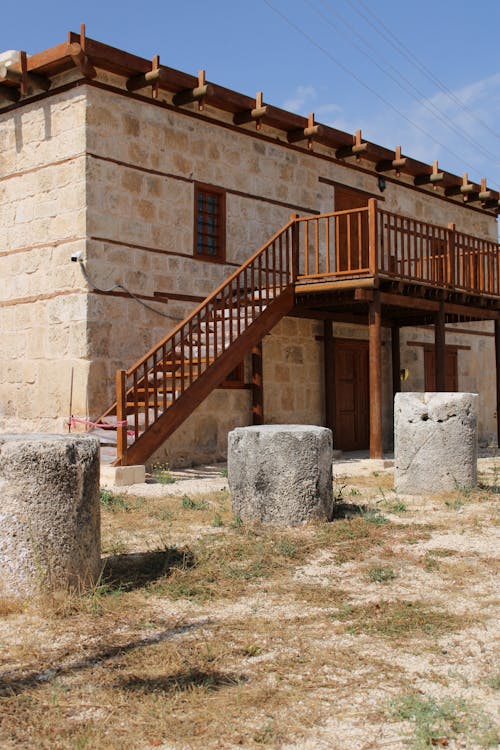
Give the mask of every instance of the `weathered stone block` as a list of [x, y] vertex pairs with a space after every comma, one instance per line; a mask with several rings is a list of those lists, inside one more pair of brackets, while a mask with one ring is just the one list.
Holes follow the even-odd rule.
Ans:
[[332, 432], [326, 428], [308, 425], [263, 425], [237, 428], [228, 434], [228, 477], [234, 513], [245, 521], [258, 521], [283, 525], [298, 525], [313, 519], [331, 519], [333, 507], [332, 478]]
[[477, 425], [478, 395], [471, 393], [409, 393], [396, 393], [394, 410], [395, 430], [395, 490], [409, 494], [431, 493], [475, 486], [477, 482]]
[[145, 482], [145, 465], [118, 466], [101, 465], [100, 476], [101, 485], [114, 487], [129, 486]]
[[0, 594], [15, 596], [30, 595], [47, 588], [57, 589], [72, 588], [80, 590], [96, 582], [101, 572], [100, 547], [99, 480], [99, 445], [97, 439], [86, 436], [25, 434], [0, 435]]

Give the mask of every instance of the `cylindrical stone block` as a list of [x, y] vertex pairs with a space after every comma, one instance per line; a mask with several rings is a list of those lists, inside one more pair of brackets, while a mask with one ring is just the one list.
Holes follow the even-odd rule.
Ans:
[[396, 394], [394, 409], [395, 433], [395, 491], [410, 494], [434, 493], [472, 487], [477, 484], [477, 425], [478, 395], [471, 393], [433, 392], [421, 393], [410, 392]]
[[265, 523], [281, 525], [300, 525], [313, 519], [330, 520], [333, 510], [332, 467], [332, 431], [326, 428], [306, 425], [261, 425], [234, 429], [228, 436], [228, 478], [234, 514], [244, 521], [259, 521]]
[[74, 589], [80, 591], [96, 582], [101, 572], [100, 543], [99, 476], [99, 445], [96, 439], [88, 436], [35, 434], [0, 435], [0, 594], [14, 596], [32, 595], [48, 589]]

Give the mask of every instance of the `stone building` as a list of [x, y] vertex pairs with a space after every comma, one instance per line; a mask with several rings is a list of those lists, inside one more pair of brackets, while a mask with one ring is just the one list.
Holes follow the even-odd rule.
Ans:
[[[224, 458], [228, 429], [255, 421], [331, 425], [336, 446], [348, 450], [370, 447], [374, 456], [392, 445], [392, 393], [397, 390], [460, 390], [480, 393], [480, 441], [496, 442], [499, 277], [497, 233], [498, 192], [442, 170], [363, 139], [361, 132], [351, 135], [264, 103], [260, 93], [255, 99], [192, 76], [86, 38], [83, 29], [58, 46], [30, 56], [13, 52], [0, 56], [0, 312], [1, 334], [0, 430], [64, 432], [71, 414], [75, 430], [87, 421], [118, 425], [119, 462], [167, 461], [174, 466]], [[259, 248], [261, 252], [245, 269], [237, 271]]]

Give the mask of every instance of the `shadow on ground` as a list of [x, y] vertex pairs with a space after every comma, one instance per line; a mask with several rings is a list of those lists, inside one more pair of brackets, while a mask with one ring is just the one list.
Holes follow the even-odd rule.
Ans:
[[[198, 622], [171, 628], [158, 632], [147, 637], [139, 637], [120, 644], [105, 645], [101, 649], [97, 649], [81, 658], [69, 662], [65, 661], [68, 654], [64, 653], [59, 663], [55, 659], [43, 669], [33, 671], [26, 671], [21, 668], [0, 673], [0, 696], [11, 696], [52, 681], [58, 677], [76, 673], [111, 661], [138, 648], [142, 648], [155, 645], [161, 642], [167, 641], [193, 630], [210, 625], [212, 620], [207, 619]], [[177, 679], [178, 675], [173, 677], [163, 679]]]
[[369, 513], [373, 513], [374, 509], [367, 505], [341, 502], [335, 502], [334, 505], [332, 515], [332, 520], [347, 519], [359, 516], [364, 516]]
[[115, 683], [115, 687], [129, 691], [137, 691], [143, 693], [167, 693], [188, 691], [195, 687], [202, 687], [208, 690], [218, 690], [222, 688], [235, 686], [246, 682], [248, 678], [243, 675], [239, 675], [217, 671], [206, 671], [195, 669], [189, 669], [175, 674], [151, 678], [134, 676], [124, 678]]
[[101, 582], [113, 588], [123, 590], [131, 590], [142, 587], [167, 575], [177, 568], [189, 568], [195, 566], [195, 558], [193, 553], [187, 548], [167, 547], [167, 548], [144, 552], [115, 555], [104, 558]]

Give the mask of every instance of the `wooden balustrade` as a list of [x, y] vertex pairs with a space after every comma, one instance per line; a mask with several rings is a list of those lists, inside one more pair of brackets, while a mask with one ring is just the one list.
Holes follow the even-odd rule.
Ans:
[[500, 295], [499, 262], [499, 244], [456, 231], [452, 224], [446, 227], [389, 212], [377, 206], [373, 198], [366, 207], [306, 217], [297, 217], [295, 221], [298, 253], [297, 268], [297, 279], [343, 278], [379, 275], [481, 294]]
[[301, 217], [296, 219], [299, 252], [298, 277], [311, 279], [326, 276], [345, 276], [369, 272], [369, 207], [341, 211], [310, 217]]

